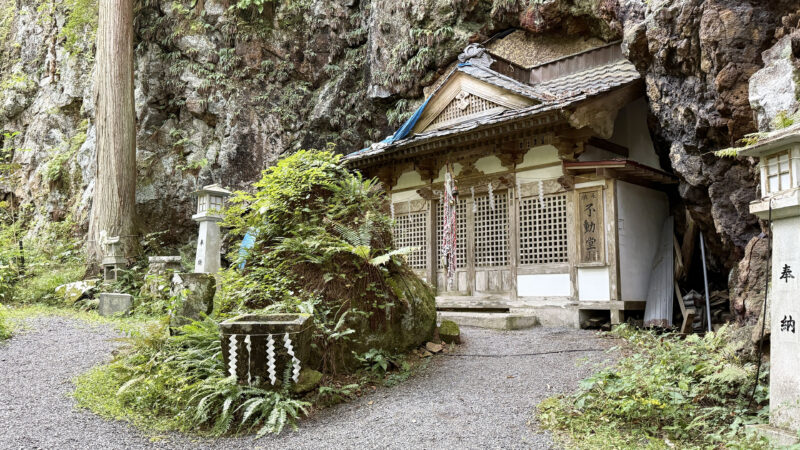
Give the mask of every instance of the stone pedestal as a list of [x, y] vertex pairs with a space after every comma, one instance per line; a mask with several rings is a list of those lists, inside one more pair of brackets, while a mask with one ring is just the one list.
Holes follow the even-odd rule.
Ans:
[[213, 274], [197, 273], [175, 273], [172, 278], [171, 295], [176, 303], [174, 309], [170, 315], [170, 328], [176, 328], [202, 319], [204, 315], [210, 315], [213, 310], [213, 301], [216, 290], [216, 280]]
[[221, 246], [221, 236], [218, 219], [211, 217], [195, 218], [199, 223], [199, 231], [194, 273], [217, 273], [221, 265], [221, 256], [220, 252]]
[[286, 371], [290, 373], [290, 377], [295, 384], [302, 382], [301, 373], [304, 369], [310, 369], [313, 318], [307, 314], [283, 314], [261, 315], [247, 314], [220, 323], [222, 338], [222, 351], [226, 369], [241, 384], [260, 385], [267, 388], [271, 387], [276, 388], [282, 384]]
[[181, 256], [156, 256], [148, 258], [149, 262], [148, 271], [144, 277], [144, 281], [140, 293], [143, 297], [167, 299], [169, 298], [170, 285], [173, 273], [181, 271]]
[[133, 298], [130, 294], [108, 293], [100, 293], [99, 298], [98, 313], [102, 316], [110, 316], [116, 314], [127, 314], [132, 310], [133, 304]]

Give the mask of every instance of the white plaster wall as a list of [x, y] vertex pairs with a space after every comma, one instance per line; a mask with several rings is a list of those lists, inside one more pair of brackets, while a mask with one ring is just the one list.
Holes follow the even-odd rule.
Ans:
[[619, 111], [614, 128], [614, 133], [610, 140], [612, 142], [629, 148], [629, 155], [628, 159], [656, 168], [660, 168], [659, 160], [656, 154], [651, 140], [646, 121], [647, 120], [648, 108], [644, 98], [640, 98], [629, 104]]
[[544, 180], [557, 179], [563, 175], [562, 165], [554, 165], [547, 167], [543, 167], [535, 169], [522, 171], [517, 172], [516, 176], [520, 183], [526, 183]]
[[518, 296], [553, 297], [566, 297], [571, 295], [571, 289], [570, 276], [567, 272], [566, 274], [543, 274], [521, 275], [517, 276], [517, 286]]
[[[445, 181], [446, 166], [442, 166], [444, 167], [440, 168], [439, 175], [432, 181], [436, 183]], [[457, 177], [461, 172], [463, 168], [463, 165], [459, 163], [453, 163], [453, 175]]]
[[545, 145], [543, 146], [538, 146], [531, 149], [525, 154], [522, 162], [517, 165], [517, 169], [548, 164], [555, 162], [560, 162], [558, 155], [558, 150], [553, 145]]
[[423, 198], [414, 190], [407, 190], [409, 191], [398, 192], [394, 192], [391, 194], [392, 202], [395, 203], [405, 202], [406, 201], [420, 200]]
[[610, 295], [609, 272], [607, 266], [602, 267], [596, 267], [578, 268], [578, 296], [580, 301], [610, 301]]
[[407, 188], [414, 187], [426, 184], [419, 173], [414, 170], [410, 170], [405, 172], [398, 178], [397, 182], [393, 188], [393, 190], [398, 190]]
[[662, 192], [624, 182], [617, 181], [618, 232], [620, 277], [620, 299], [628, 301], [646, 301], [650, 274], [664, 221], [669, 213], [669, 203], [666, 195]]
[[500, 160], [497, 156], [492, 155], [490, 156], [482, 157], [475, 162], [475, 168], [485, 174], [495, 173], [502, 172], [507, 170], [502, 164]]

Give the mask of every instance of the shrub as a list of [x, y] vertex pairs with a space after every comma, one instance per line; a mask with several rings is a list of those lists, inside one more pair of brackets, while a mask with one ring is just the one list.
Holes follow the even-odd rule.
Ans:
[[673, 334], [661, 335], [646, 331], [637, 331], [623, 325], [611, 333], [623, 338], [637, 352], [621, 359], [615, 366], [604, 369], [583, 381], [575, 394], [550, 398], [539, 405], [539, 419], [546, 428], [564, 432], [576, 448], [618, 448], [663, 447], [665, 442], [679, 444], [679, 448], [711, 448], [724, 446], [753, 448], [762, 444], [744, 434], [744, 424], [766, 421], [767, 385], [768, 374], [763, 371], [752, 410], [748, 405], [755, 374], [755, 364], [739, 356], [744, 346], [731, 338], [731, 328], [724, 327], [716, 333], [709, 333], [702, 337], [693, 334], [683, 339]]
[[170, 337], [163, 324], [135, 334], [128, 340], [130, 344], [111, 364], [98, 367], [77, 378], [76, 396], [79, 406], [89, 408], [105, 417], [129, 420], [140, 426], [162, 430], [201, 431], [217, 436], [234, 431], [257, 430], [259, 436], [272, 432], [278, 433], [287, 425], [294, 426], [296, 419], [306, 412], [308, 403], [290, 398], [287, 392], [276, 392], [238, 384], [234, 378], [228, 376], [223, 362], [217, 321], [210, 319], [183, 326], [178, 334]]
[[[218, 303], [227, 309], [250, 310], [268, 308], [273, 312], [306, 312], [314, 314], [318, 330], [316, 344], [325, 370], [335, 372], [337, 367], [358, 367], [352, 352], [363, 353], [374, 347], [394, 354], [429, 338], [435, 326], [433, 291], [410, 270], [402, 256], [408, 249], [395, 249], [392, 236], [392, 223], [383, 193], [376, 180], [368, 180], [343, 168], [339, 156], [329, 151], [301, 151], [283, 159], [265, 172], [254, 194], [239, 192], [232, 200], [225, 219], [235, 235], [241, 236], [248, 232], [255, 236], [254, 247], [246, 254], [246, 265], [241, 274], [232, 270], [226, 276], [229, 285], [224, 288]], [[365, 343], [377, 335], [379, 342]], [[234, 253], [230, 259], [237, 260], [240, 256]]]

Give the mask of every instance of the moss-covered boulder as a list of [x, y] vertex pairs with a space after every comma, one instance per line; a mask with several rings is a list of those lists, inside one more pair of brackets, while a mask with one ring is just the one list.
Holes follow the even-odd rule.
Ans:
[[460, 330], [458, 326], [455, 322], [448, 320], [443, 320], [439, 327], [439, 336], [442, 341], [449, 344], [456, 343], [456, 344], [460, 343]]

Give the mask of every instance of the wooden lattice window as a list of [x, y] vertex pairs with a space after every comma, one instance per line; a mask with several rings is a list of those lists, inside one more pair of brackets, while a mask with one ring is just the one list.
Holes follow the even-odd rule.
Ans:
[[[462, 268], [466, 267], [466, 248], [467, 224], [466, 217], [467, 209], [465, 200], [462, 198], [457, 201], [456, 214], [457, 231], [456, 268]], [[437, 203], [437, 246], [438, 250], [437, 255], [438, 258], [437, 263], [441, 268], [443, 257], [441, 243], [443, 238], [444, 216], [444, 208], [441, 201]]]
[[475, 196], [474, 200], [476, 204], [475, 209], [474, 225], [475, 231], [474, 235], [475, 241], [475, 267], [491, 267], [508, 265], [508, 200], [507, 193], [494, 194], [494, 207], [493, 209], [488, 195]]
[[791, 181], [790, 160], [788, 151], [766, 157], [766, 162], [767, 186], [768, 193], [772, 193], [791, 188]]
[[451, 101], [431, 123], [434, 127], [443, 123], [449, 122], [459, 118], [472, 115], [498, 107], [498, 105], [483, 98], [462, 91], [458, 96]]
[[567, 221], [567, 195], [563, 193], [546, 195], [540, 201], [540, 197], [522, 198], [519, 209], [519, 258], [520, 264], [539, 264], [560, 263], [568, 261], [567, 238], [568, 234]]
[[413, 247], [416, 249], [406, 257], [410, 267], [416, 269], [423, 269], [427, 267], [428, 244], [427, 239], [427, 212], [421, 212], [411, 213], [395, 216], [394, 235], [396, 248]]

